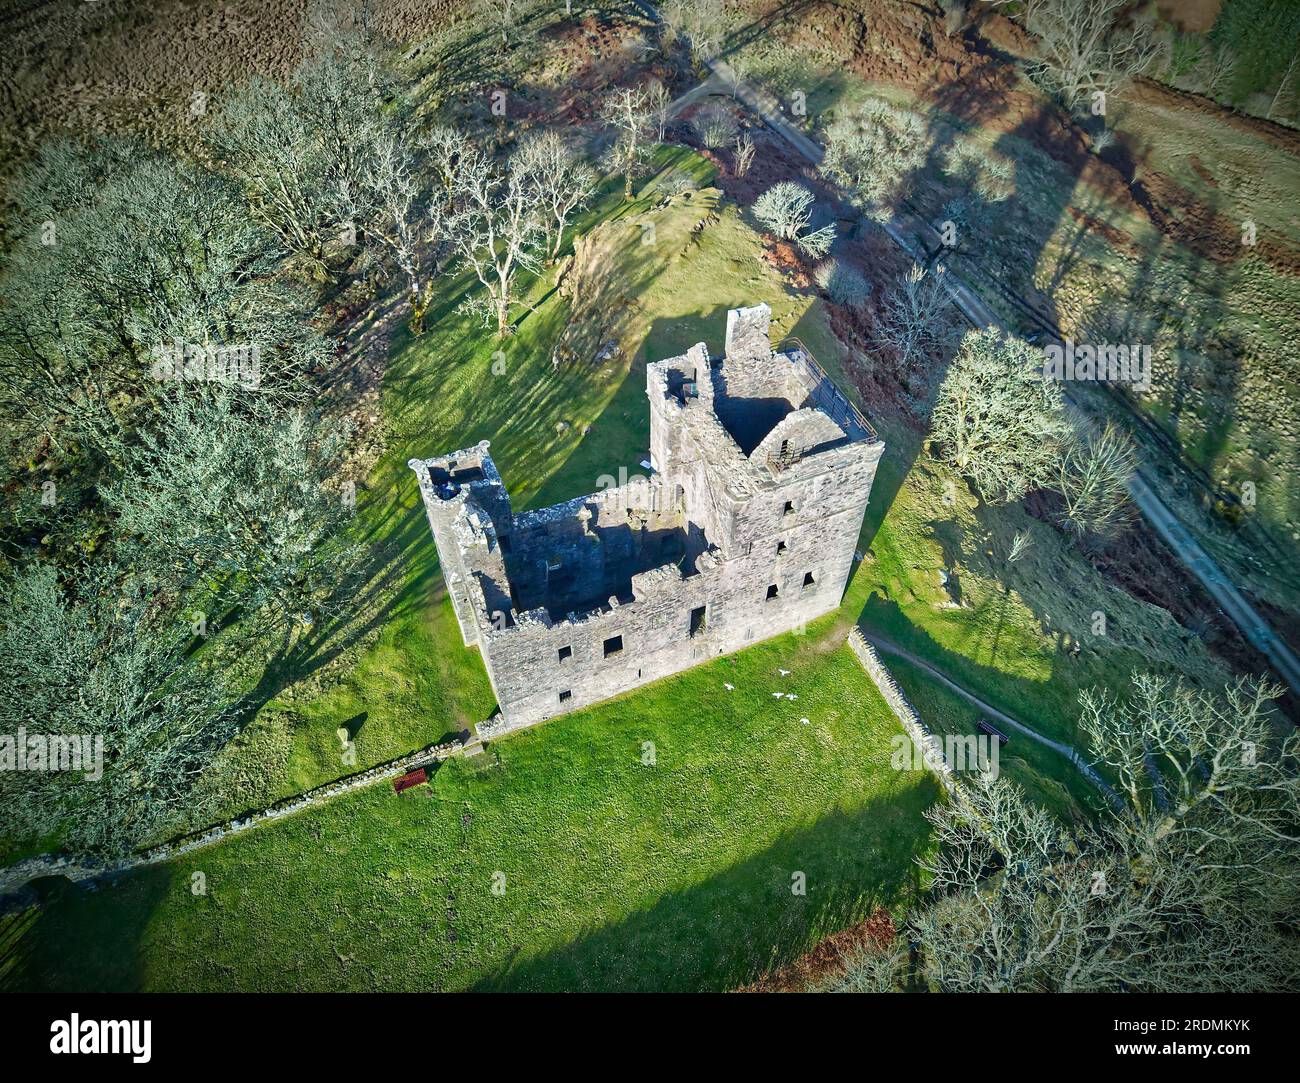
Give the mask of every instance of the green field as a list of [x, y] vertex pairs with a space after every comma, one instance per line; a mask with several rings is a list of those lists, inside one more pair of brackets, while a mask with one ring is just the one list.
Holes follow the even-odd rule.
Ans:
[[[477, 758], [449, 761], [426, 786], [397, 798], [386, 784], [376, 786], [90, 893], [67, 885], [54, 890], [45, 910], [24, 917], [18, 950], [8, 958], [8, 987], [70, 989], [726, 989], [745, 983], [882, 905], [900, 910], [916, 890], [915, 854], [926, 846], [928, 826], [920, 814], [939, 794], [930, 774], [891, 770], [889, 741], [899, 727], [842, 638], [843, 624], [832, 615], [801, 636], [787, 635], [613, 701], [511, 737]], [[806, 896], [790, 890], [798, 872], [806, 874]], [[206, 896], [191, 893], [195, 873], [206, 878]], [[796, 693], [794, 702], [770, 696], [776, 687]], [[504, 874], [504, 894], [492, 893], [496, 873]]]

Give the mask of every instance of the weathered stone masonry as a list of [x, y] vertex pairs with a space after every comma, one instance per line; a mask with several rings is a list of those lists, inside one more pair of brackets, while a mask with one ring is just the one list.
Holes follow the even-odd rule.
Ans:
[[798, 626], [837, 607], [846, 584], [883, 443], [811, 357], [800, 348], [774, 352], [768, 338], [769, 309], [764, 305], [728, 313], [725, 356], [711, 361], [702, 342], [683, 355], [648, 365], [652, 476], [540, 510], [515, 514], [485, 441], [476, 447], [409, 464], [416, 474], [464, 642], [480, 647], [502, 714], [480, 730], [492, 734], [517, 729], [597, 701]]

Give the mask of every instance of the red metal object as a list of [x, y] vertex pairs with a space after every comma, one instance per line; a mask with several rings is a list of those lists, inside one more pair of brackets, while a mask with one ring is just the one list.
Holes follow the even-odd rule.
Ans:
[[409, 788], [425, 783], [427, 779], [427, 774], [425, 768], [418, 768], [393, 780], [393, 786], [395, 794], [399, 794]]

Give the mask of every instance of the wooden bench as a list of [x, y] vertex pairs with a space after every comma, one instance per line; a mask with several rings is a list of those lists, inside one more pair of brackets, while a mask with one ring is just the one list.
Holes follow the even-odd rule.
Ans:
[[981, 718], [978, 722], [978, 728], [984, 733], [997, 738], [1000, 745], [1008, 743], [1009, 737], [991, 723], [986, 720]]
[[425, 768], [417, 768], [393, 780], [393, 786], [395, 794], [400, 794], [405, 790], [427, 782], [428, 778]]

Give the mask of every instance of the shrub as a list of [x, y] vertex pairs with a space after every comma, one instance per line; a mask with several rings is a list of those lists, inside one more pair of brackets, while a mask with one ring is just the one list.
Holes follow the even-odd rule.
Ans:
[[942, 449], [943, 457], [972, 482], [982, 499], [991, 502], [1019, 499], [1032, 488], [1040, 488], [1055, 475], [1069, 434], [1061, 384], [1043, 377], [1043, 353], [1022, 339], [1004, 335], [995, 328], [967, 332], [940, 388], [932, 420], [932, 435]]
[[1065, 505], [1059, 521], [1063, 528], [1078, 535], [1091, 534], [1106, 536], [1113, 534], [1123, 523], [1129, 511], [1127, 488], [1136, 468], [1136, 451], [1129, 437], [1109, 421], [1100, 433], [1075, 443], [1059, 464], [1057, 484]]
[[878, 341], [895, 351], [902, 369], [912, 368], [920, 360], [939, 348], [948, 337], [950, 303], [942, 277], [942, 267], [932, 273], [915, 263], [910, 271], [899, 278], [898, 285], [883, 298], [883, 317], [877, 333]]
[[837, 119], [829, 127], [825, 168], [853, 194], [856, 200], [875, 218], [888, 218], [911, 174], [923, 165], [927, 151], [926, 124], [921, 116], [877, 98], [863, 104], [855, 114]]
[[814, 196], [807, 188], [794, 182], [782, 181], [774, 185], [757, 198], [752, 208], [755, 218], [781, 239], [793, 241], [800, 249], [813, 258], [820, 258], [828, 252], [835, 238], [835, 225], [827, 225], [811, 232], [805, 232], [809, 227]]
[[965, 185], [985, 202], [1002, 202], [1013, 194], [1015, 186], [1015, 163], [1011, 158], [983, 147], [974, 140], [967, 137], [958, 137], [941, 155], [941, 166], [945, 174]]
[[733, 142], [738, 130], [738, 123], [733, 114], [725, 107], [714, 104], [706, 107], [696, 114], [692, 120], [692, 125], [702, 144], [707, 148], [716, 150]]
[[871, 292], [870, 284], [859, 270], [836, 259], [831, 259], [817, 266], [813, 277], [834, 303], [849, 308], [858, 308], [865, 303]]

